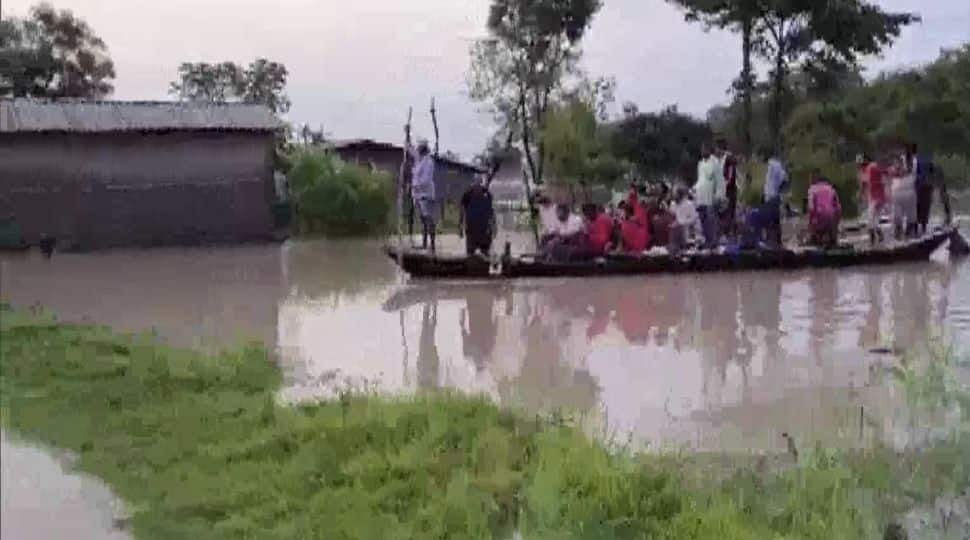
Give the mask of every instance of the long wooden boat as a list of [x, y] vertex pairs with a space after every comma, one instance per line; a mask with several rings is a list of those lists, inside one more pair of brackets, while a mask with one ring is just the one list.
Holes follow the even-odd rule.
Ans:
[[[574, 262], [555, 262], [529, 255], [515, 256], [505, 255], [496, 263], [478, 256], [434, 255], [422, 251], [406, 250], [399, 257], [403, 271], [416, 278], [461, 279], [619, 276], [667, 273], [685, 273], [815, 268], [835, 268], [861, 265], [886, 264], [926, 260], [956, 232], [956, 228], [943, 228], [921, 238], [884, 247], [864, 248], [846, 246], [830, 249], [805, 248], [768, 250], [764, 249], [717, 252], [688, 252], [677, 255], [662, 254], [628, 255], [610, 255], [590, 261]], [[396, 263], [399, 259], [397, 248], [387, 246], [384, 251]]]

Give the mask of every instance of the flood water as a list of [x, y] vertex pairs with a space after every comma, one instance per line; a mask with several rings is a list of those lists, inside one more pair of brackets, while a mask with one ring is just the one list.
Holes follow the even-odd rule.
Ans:
[[[699, 449], [783, 449], [782, 431], [805, 439], [852, 445], [877, 437], [903, 445], [912, 429], [898, 412], [901, 396], [879, 376], [878, 366], [895, 362], [896, 357], [872, 350], [918, 351], [935, 337], [964, 350], [970, 349], [970, 264], [949, 261], [944, 251], [927, 263], [841, 270], [458, 283], [406, 281], [380, 251], [381, 242], [309, 240], [275, 245], [187, 249], [123, 250], [103, 253], [5, 256], [0, 263], [0, 298], [19, 307], [38, 303], [69, 320], [85, 319], [133, 332], [154, 328], [162, 338], [177, 345], [213, 348], [255, 338], [276, 350], [285, 374], [284, 398], [300, 400], [328, 394], [344, 384], [395, 394], [445, 387], [486, 394], [498, 402], [530, 413], [560, 411], [580, 418], [593, 433], [655, 445], [676, 445]], [[454, 249], [458, 238], [444, 239]]]

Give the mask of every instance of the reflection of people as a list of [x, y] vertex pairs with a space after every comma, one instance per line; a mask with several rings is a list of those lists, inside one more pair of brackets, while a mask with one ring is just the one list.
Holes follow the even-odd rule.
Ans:
[[491, 356], [496, 344], [497, 334], [497, 319], [493, 311], [496, 298], [490, 290], [470, 290], [466, 297], [466, 309], [462, 310], [459, 322], [461, 329], [463, 352], [466, 357], [471, 359], [478, 370], [484, 369]]
[[431, 389], [439, 387], [439, 375], [440, 361], [436, 343], [435, 334], [437, 319], [437, 303], [430, 302], [425, 304], [423, 308], [421, 333], [419, 344], [417, 367], [419, 388]]

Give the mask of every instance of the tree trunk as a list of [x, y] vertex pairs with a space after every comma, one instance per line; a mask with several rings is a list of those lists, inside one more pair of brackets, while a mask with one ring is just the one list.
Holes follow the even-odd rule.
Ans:
[[785, 64], [784, 60], [785, 54], [783, 43], [779, 43], [776, 55], [774, 71], [772, 75], [772, 89], [771, 120], [770, 124], [772, 141], [773, 148], [777, 155], [781, 156], [783, 147], [782, 132], [782, 105], [785, 77]]
[[751, 58], [752, 50], [752, 40], [753, 20], [749, 15], [745, 15], [742, 25], [742, 53], [743, 57], [742, 78], [742, 84], [741, 88], [743, 104], [742, 115], [742, 134], [743, 154], [750, 158], [752, 151], [752, 107], [753, 79]]
[[[532, 176], [531, 181], [535, 183], [538, 173], [532, 154], [530, 142], [526, 98], [524, 91], [520, 93], [520, 117], [522, 128], [522, 134], [523, 148], [530, 171]], [[530, 183], [530, 179], [523, 175], [529, 214], [529, 220], [532, 229], [537, 251], [539, 246], [539, 237], [538, 226], [536, 222], [536, 213]]]

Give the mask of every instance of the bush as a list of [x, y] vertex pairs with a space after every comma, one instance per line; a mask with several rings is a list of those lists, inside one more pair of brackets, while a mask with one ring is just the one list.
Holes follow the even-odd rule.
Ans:
[[957, 189], [961, 189], [970, 187], [970, 160], [965, 156], [954, 154], [936, 156], [934, 160], [936, 165], [940, 170], [948, 186]]
[[307, 150], [299, 152], [292, 157], [293, 166], [289, 178], [294, 206], [296, 231], [302, 234], [355, 235], [383, 232], [386, 227], [392, 206], [393, 192], [393, 179], [385, 173], [373, 172], [357, 165], [345, 163], [335, 156], [323, 150]]

